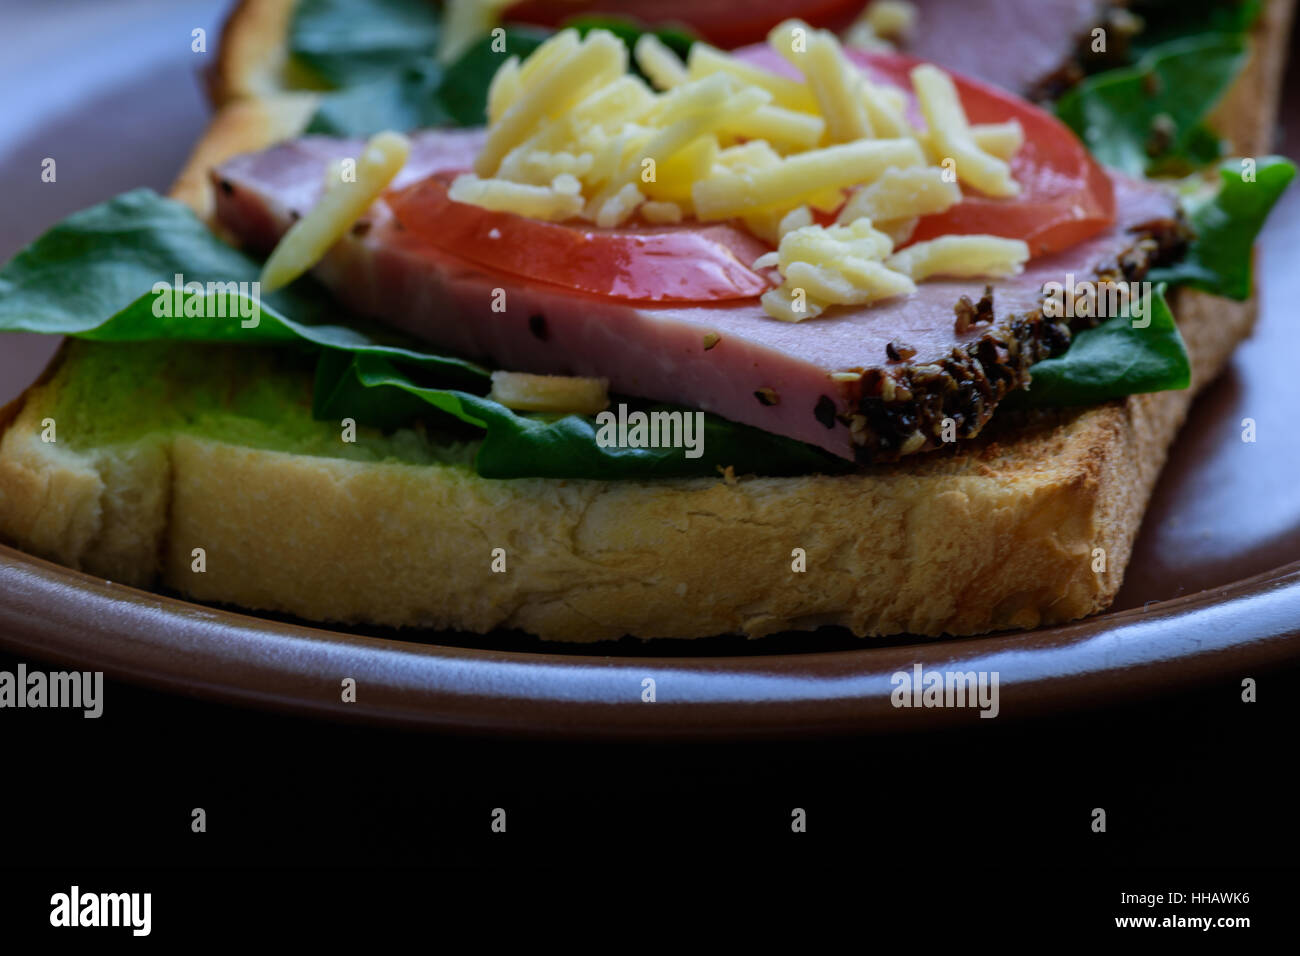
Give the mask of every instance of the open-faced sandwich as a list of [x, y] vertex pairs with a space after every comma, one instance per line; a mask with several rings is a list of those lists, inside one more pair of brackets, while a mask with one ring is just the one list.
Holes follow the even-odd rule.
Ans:
[[[695, 3], [699, 31], [728, 46], [759, 22], [767, 41], [729, 51], [673, 29], [589, 19], [556, 31], [499, 26], [502, 5], [361, 1], [333, 3], [244, 2], [227, 31], [214, 87], [221, 109], [170, 199], [132, 191], [60, 222], [0, 271], [0, 328], [71, 336], [40, 382], [0, 415], [0, 536], [31, 552], [126, 583], [317, 620], [484, 630], [509, 626], [561, 640], [773, 632], [839, 624], [861, 635], [970, 633], [1068, 620], [1105, 608], [1118, 590], [1147, 499], [1194, 392], [1217, 374], [1251, 325], [1251, 243], [1295, 167], [1266, 154], [1289, 3], [1197, 5], [1192, 19], [1152, 3], [1145, 23], [1106, 4], [1059, 4], [1074, 19], [1046, 61], [1031, 35], [985, 39], [1020, 71], [992, 68], [986, 81], [946, 67], [943, 37], [981, 4], [877, 4], [843, 35], [757, 7], [741, 17], [708, 19], [718, 4]], [[552, 4], [524, 4], [519, 16], [549, 24]], [[1215, 127], [1232, 98], [1247, 103]]]

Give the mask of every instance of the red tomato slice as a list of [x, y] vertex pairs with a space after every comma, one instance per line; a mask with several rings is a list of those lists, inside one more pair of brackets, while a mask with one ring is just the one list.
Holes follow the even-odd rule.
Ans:
[[[1012, 176], [1021, 184], [1020, 196], [1000, 200], [967, 190], [962, 202], [943, 213], [922, 218], [910, 241], [914, 242], [946, 234], [988, 234], [1025, 240], [1034, 257], [1063, 250], [1112, 226], [1116, 214], [1112, 180], [1069, 129], [1054, 116], [998, 88], [952, 74], [969, 121], [982, 124], [1018, 119], [1024, 131], [1025, 142], [1011, 161]], [[921, 61], [907, 56], [846, 51], [874, 80], [901, 88], [911, 97], [909, 71]], [[775, 72], [797, 76], [792, 67], [767, 46], [755, 46], [736, 51], [737, 56]], [[916, 125], [923, 125], [918, 110], [911, 118]]]
[[653, 302], [697, 302], [755, 298], [773, 285], [748, 266], [770, 248], [741, 228], [726, 224], [629, 227], [610, 229], [542, 221], [450, 200], [447, 188], [458, 173], [445, 170], [386, 196], [387, 202], [401, 224], [423, 240], [448, 253], [498, 271], [617, 299]]
[[631, 18], [649, 25], [684, 24], [712, 44], [728, 49], [746, 44], [761, 42], [773, 27], [788, 18], [799, 18], [814, 26], [839, 30], [851, 23], [866, 5], [863, 0], [673, 0], [525, 0], [509, 8], [505, 18], [509, 21], [554, 27], [575, 16], [600, 13]]

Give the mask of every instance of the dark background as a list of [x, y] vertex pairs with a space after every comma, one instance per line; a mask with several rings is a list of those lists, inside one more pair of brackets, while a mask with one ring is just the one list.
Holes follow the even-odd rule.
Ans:
[[[354, 906], [376, 892], [412, 893], [436, 877], [324, 872], [325, 867], [393, 865], [494, 871], [462, 878], [461, 887], [491, 888], [511, 872], [537, 890], [561, 887], [576, 905], [647, 874], [664, 874], [650, 899], [670, 901], [696, 880], [747, 891], [753, 908], [767, 892], [805, 887], [820, 877], [857, 892], [877, 922], [920, 911], [937, 920], [971, 906], [992, 924], [1045, 919], [1074, 931], [1107, 926], [1112, 916], [1150, 913], [1118, 906], [1119, 891], [1251, 890], [1250, 906], [1210, 908], [1213, 915], [1250, 914], [1261, 925], [1293, 912], [1300, 833], [1295, 810], [1297, 666], [1259, 675], [1259, 703], [1241, 703], [1239, 678], [1123, 709], [1099, 699], [1093, 711], [1031, 722], [974, 720], [968, 730], [921, 735], [739, 744], [565, 744], [451, 737], [335, 724], [219, 705], [106, 682], [104, 716], [86, 721], [79, 712], [8, 710], [0, 714], [0, 864], [12, 868], [13, 892], [0, 898], [0, 925], [11, 931], [46, 924], [49, 894], [70, 886], [151, 889], [156, 927], [178, 928], [211, 919], [213, 900], [192, 897], [195, 886], [248, 891], [240, 900], [313, 898], [317, 907], [342, 895]], [[153, 18], [159, 29], [112, 36], [106, 24], [92, 47], [66, 49], [65, 70], [41, 73], [39, 89], [22, 60], [41, 22], [31, 7], [0, 3], [7, 20], [6, 67], [33, 85], [0, 110], [0, 219], [4, 256], [56, 218], [114, 191], [104, 181], [125, 179], [164, 188], [201, 129], [205, 114], [192, 63], [174, 51], [118, 89], [90, 80], [105, 56], [153, 57], [149, 44], [188, 44], [188, 24], [214, 26], [221, 3], [172, 4], [134, 0], [121, 5]], [[32, 97], [76, 96], [80, 88], [94, 107], [44, 126], [39, 140], [14, 141], [13, 131], [32, 128]], [[74, 146], [58, 156], [67, 187], [43, 196], [28, 171], [47, 141], [117, 144], [110, 150]], [[21, 389], [20, 372], [53, 343], [30, 340], [0, 353], [0, 401]], [[790, 832], [793, 807], [808, 811], [808, 833]], [[507, 834], [489, 830], [493, 807], [507, 809]], [[207, 810], [207, 833], [190, 832], [192, 808]], [[1093, 807], [1107, 809], [1107, 833], [1090, 831]], [[72, 16], [95, 16], [97, 4], [64, 4]], [[97, 873], [96, 867], [145, 867], [126, 876]], [[291, 875], [253, 872], [259, 867], [307, 867]], [[135, 106], [144, 94], [157, 100], [146, 118]], [[20, 659], [0, 653], [0, 670], [14, 670]], [[14, 92], [13, 74], [0, 69], [0, 87]]]

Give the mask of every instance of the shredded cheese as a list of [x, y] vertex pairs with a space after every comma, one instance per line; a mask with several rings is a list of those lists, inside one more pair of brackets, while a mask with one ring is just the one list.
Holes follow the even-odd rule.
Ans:
[[918, 16], [918, 10], [914, 3], [903, 0], [873, 0], [863, 13], [863, 17], [877, 35], [889, 38], [903, 38], [914, 29]]
[[936, 152], [953, 159], [958, 179], [991, 196], [1008, 197], [1019, 194], [1019, 186], [1012, 177], [1007, 163], [983, 151], [976, 145], [952, 80], [946, 73], [927, 63], [913, 69], [910, 75]]
[[[474, 204], [493, 211], [512, 212], [528, 217], [552, 221], [562, 221], [576, 216], [584, 208], [584, 200], [576, 188], [563, 188], [566, 182], [563, 176], [557, 176], [556, 181], [549, 185], [534, 185], [499, 179], [481, 179], [471, 173], [455, 178], [449, 190], [449, 197], [454, 201]], [[570, 176], [569, 180], [577, 184], [576, 179]]]
[[894, 47], [893, 41], [903, 40], [913, 31], [918, 15], [917, 7], [906, 0], [872, 0], [845, 34], [845, 44], [863, 49], [881, 52], [892, 52]]
[[826, 119], [829, 138], [834, 143], [845, 143], [873, 136], [873, 131], [861, 91], [862, 78], [856, 69], [844, 56], [839, 44], [828, 31], [812, 30], [801, 21], [789, 20], [777, 25], [769, 34], [768, 43], [791, 64], [802, 72], [817, 102], [818, 110]]
[[262, 293], [275, 291], [296, 279], [317, 263], [329, 248], [342, 237], [391, 182], [403, 166], [409, 153], [410, 143], [404, 135], [390, 131], [378, 133], [369, 141], [357, 161], [355, 181], [340, 181], [325, 192], [315, 206], [285, 233], [265, 263], [260, 278]]
[[487, 99], [487, 112], [489, 124], [498, 122], [508, 104], [518, 98], [521, 86], [518, 56], [511, 56], [502, 65], [493, 76], [489, 84]]
[[830, 305], [863, 305], [915, 291], [914, 281], [906, 274], [890, 267], [883, 261], [893, 250], [893, 243], [887, 235], [873, 228], [869, 220], [860, 217], [850, 225], [825, 227], [810, 225], [793, 229], [782, 236], [778, 250], [762, 257], [753, 264], [756, 269], [777, 266], [784, 280], [781, 286], [763, 295], [762, 301], [769, 314], [786, 321], [797, 322], [818, 316]]
[[534, 52], [534, 57], [545, 52], [555, 63], [532, 83], [528, 82], [526, 63], [518, 97], [502, 114], [498, 122], [490, 126], [485, 144], [475, 162], [475, 171], [481, 176], [488, 176], [495, 172], [506, 154], [523, 140], [538, 117], [558, 115], [582, 98], [584, 94], [617, 78], [626, 71], [627, 55], [624, 44], [606, 31], [594, 31], [580, 44], [576, 31], [565, 29]]
[[1023, 241], [988, 235], [949, 235], [914, 244], [890, 256], [887, 262], [888, 266], [919, 281], [936, 275], [965, 278], [970, 277], [1006, 277], [1019, 274], [1029, 257], [1029, 246]]
[[861, 140], [788, 156], [767, 167], [710, 178], [696, 183], [692, 192], [697, 214], [703, 220], [717, 220], [773, 208], [787, 208], [802, 204], [827, 189], [839, 189], [876, 179], [890, 167], [922, 165], [924, 158], [919, 145], [912, 139]]
[[638, 39], [634, 47], [634, 58], [640, 70], [662, 91], [687, 83], [688, 78], [687, 70], [676, 54], [652, 33], [644, 33]]
[[935, 167], [916, 166], [907, 169], [889, 168], [874, 182], [856, 190], [837, 216], [837, 223], [846, 224], [863, 217], [873, 220], [889, 220], [941, 213], [960, 201], [961, 193], [956, 183], [947, 181], [942, 170]]
[[813, 113], [817, 113], [817, 103], [811, 91], [805, 84], [754, 66], [724, 53], [703, 43], [695, 43], [688, 56], [688, 75], [692, 81], [719, 72], [732, 76], [747, 85], [757, 86], [771, 93], [775, 104], [788, 109]]
[[643, 218], [648, 222], [654, 224], [671, 224], [680, 223], [684, 217], [682, 207], [676, 203], [651, 200], [643, 204], [640, 211]]
[[608, 380], [604, 378], [593, 378], [541, 375], [515, 372], [497, 371], [491, 374], [491, 388], [488, 398], [517, 411], [594, 415], [608, 407]]
[[[653, 224], [737, 219], [778, 249], [755, 266], [777, 267], [782, 284], [762, 297], [767, 313], [793, 322], [812, 317], [834, 305], [862, 305], [910, 292], [927, 275], [1009, 275], [1023, 266], [1023, 245], [992, 237], [944, 237], [895, 252], [912, 234], [920, 217], [945, 211], [961, 201], [963, 184], [991, 196], [1013, 196], [1019, 191], [1009, 163], [1025, 139], [1018, 122], [970, 125], [950, 77], [933, 66], [918, 66], [910, 76], [925, 127], [911, 125], [905, 91], [874, 83], [848, 58], [835, 34], [790, 19], [772, 29], [767, 41], [802, 77], [775, 74], [699, 42], [684, 61], [652, 34], [636, 42], [632, 57], [651, 85], [629, 72], [626, 46], [607, 31], [559, 31], [525, 59], [506, 58], [488, 89], [488, 136], [471, 172], [455, 179], [452, 199], [553, 221], [578, 218], [606, 228], [622, 225], [634, 217]], [[863, 20], [878, 34], [899, 35], [911, 27], [906, 3], [874, 3]]]

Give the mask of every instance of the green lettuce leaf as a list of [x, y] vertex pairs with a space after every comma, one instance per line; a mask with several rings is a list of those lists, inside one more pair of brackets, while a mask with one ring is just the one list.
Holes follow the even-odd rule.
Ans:
[[1143, 21], [1143, 29], [1132, 39], [1129, 52], [1135, 57], [1140, 57], [1156, 47], [1174, 40], [1205, 33], [1243, 34], [1251, 28], [1260, 13], [1261, 0], [1138, 0], [1129, 6]]
[[438, 65], [431, 60], [396, 69], [383, 78], [323, 95], [305, 131], [310, 133], [351, 138], [367, 138], [385, 130], [404, 130], [449, 125], [454, 120], [438, 95], [444, 76]]
[[1151, 49], [1133, 66], [1115, 69], [1091, 76], [1063, 95], [1056, 104], [1057, 115], [1078, 134], [1099, 161], [1134, 176], [1186, 172], [1204, 165], [1221, 155], [1217, 138], [1204, 127], [1205, 117], [1228, 88], [1245, 61], [1246, 49], [1242, 36], [1230, 33], [1210, 33], [1174, 40]]
[[[488, 372], [471, 361], [426, 353], [404, 338], [341, 311], [311, 279], [301, 280], [257, 303], [249, 295], [260, 274], [261, 264], [218, 239], [185, 205], [140, 188], [71, 215], [21, 251], [0, 271], [0, 330], [72, 335], [98, 341], [184, 341], [262, 345], [301, 345], [380, 355], [438, 370], [461, 381], [487, 383]], [[169, 292], [159, 297], [153, 291], [158, 283], [174, 289], [178, 273], [183, 284], [198, 283], [205, 288], [203, 294]], [[223, 287], [208, 292], [208, 283]]]
[[[480, 395], [450, 389], [421, 386], [394, 362], [376, 354], [358, 354], [349, 365], [335, 359], [328, 370], [318, 367], [317, 397], [326, 396], [316, 405], [317, 418], [338, 420], [350, 416], [362, 423], [370, 413], [394, 418], [370, 420], [368, 424], [391, 425], [402, 423], [401, 415], [422, 417], [421, 402], [459, 421], [485, 429], [486, 434], [475, 461], [476, 470], [484, 477], [501, 479], [522, 477], [628, 479], [704, 476], [717, 476], [719, 468], [731, 466], [740, 474], [786, 475], [844, 471], [852, 465], [809, 445], [708, 414], [702, 414], [703, 436], [699, 458], [687, 457], [681, 447], [642, 448], [602, 446], [598, 440], [599, 426], [595, 418], [576, 415], [558, 417], [522, 415]], [[698, 414], [682, 407], [628, 401], [630, 411]], [[322, 379], [332, 379], [328, 387], [322, 388]]]
[[505, 53], [492, 49], [493, 39], [487, 35], [467, 48], [455, 62], [443, 69], [430, 54], [392, 66], [388, 71], [322, 95], [318, 108], [308, 125], [307, 132], [352, 137], [367, 137], [385, 129], [409, 130], [437, 126], [471, 126], [485, 124], [488, 83], [506, 57], [516, 55], [524, 59], [544, 41], [548, 34], [536, 28], [512, 27], [505, 32]]
[[289, 51], [297, 63], [311, 71], [318, 85], [340, 89], [386, 78], [392, 73], [430, 58], [438, 41], [440, 30], [440, 19], [437, 9], [427, 0], [296, 0], [287, 38]]
[[1128, 314], [1113, 316], [1094, 328], [1077, 333], [1068, 350], [1062, 355], [1035, 364], [1032, 368], [1032, 382], [1018, 400], [1036, 406], [1062, 406], [1094, 404], [1131, 394], [1186, 388], [1190, 381], [1190, 363], [1186, 348], [1164, 296], [1165, 287], [1161, 284], [1153, 289], [1150, 301], [1150, 322], [1143, 328], [1135, 328]]
[[510, 54], [525, 58], [550, 34], [532, 27], [510, 27], [505, 34], [505, 52], [491, 49], [491, 37], [484, 36], [444, 69], [434, 58], [440, 31], [440, 13], [428, 0], [302, 0], [296, 5], [289, 32], [290, 61], [306, 73], [305, 87], [324, 89], [317, 110], [308, 124], [307, 132], [350, 137], [367, 137], [385, 129], [407, 130], [446, 125], [476, 125], [485, 122], [487, 84], [498, 67]]
[[1175, 265], [1152, 271], [1151, 280], [1190, 285], [1217, 295], [1243, 300], [1250, 296], [1252, 283], [1252, 248], [1255, 240], [1273, 206], [1295, 176], [1295, 164], [1283, 157], [1267, 156], [1254, 161], [1254, 168], [1248, 173], [1247, 160], [1228, 160], [1219, 167], [1220, 184], [1218, 190], [1184, 201], [1197, 236], [1186, 256]]

